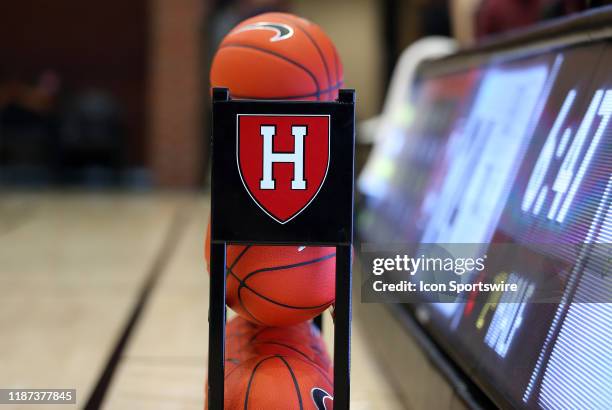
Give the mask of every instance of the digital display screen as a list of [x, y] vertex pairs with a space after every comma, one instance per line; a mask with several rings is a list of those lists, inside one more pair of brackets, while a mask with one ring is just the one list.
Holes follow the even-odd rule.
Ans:
[[[575, 46], [521, 58], [497, 58], [484, 65], [448, 75], [424, 77], [413, 103], [416, 121], [384, 142], [399, 149], [381, 153], [372, 160], [385, 165], [387, 178], [379, 178], [371, 168], [365, 170], [359, 185], [365, 199], [356, 224], [362, 243], [473, 243], [485, 248], [498, 243], [517, 244], [528, 250], [530, 263], [510, 258], [488, 267], [488, 275], [517, 285], [519, 291], [513, 294], [472, 292], [467, 300], [454, 303], [426, 303], [406, 305], [408, 309], [425, 311], [430, 319], [425, 326], [434, 338], [475, 382], [500, 406], [523, 408], [612, 408], [612, 255], [609, 251], [612, 240], [612, 81], [612, 45], [602, 42]], [[543, 284], [542, 275], [559, 286], [561, 293], [555, 303], [529, 303]], [[435, 126], [425, 119], [442, 111]], [[452, 88], [445, 84], [454, 81], [463, 85]], [[477, 283], [477, 273], [466, 278]]]

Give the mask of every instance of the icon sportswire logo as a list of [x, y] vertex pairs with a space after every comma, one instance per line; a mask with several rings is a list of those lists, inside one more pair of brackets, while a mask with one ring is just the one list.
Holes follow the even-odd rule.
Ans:
[[320, 388], [316, 387], [311, 390], [311, 396], [314, 403], [317, 409], [318, 410], [330, 410], [331, 407], [328, 408], [327, 404], [331, 404], [333, 401], [333, 397], [326, 391]]
[[329, 168], [330, 154], [330, 115], [275, 115], [237, 114], [237, 162], [239, 173], [245, 188], [251, 197], [262, 210], [277, 222], [284, 224], [296, 217], [313, 201], [323, 185]]
[[273, 31], [276, 33], [270, 38], [270, 42], [275, 42], [284, 40], [289, 38], [293, 36], [294, 32], [293, 28], [287, 24], [272, 22], [259, 22], [257, 23], [249, 24], [245, 26], [239, 28], [235, 31], [236, 33], [245, 31], [258, 30], [268, 30]]

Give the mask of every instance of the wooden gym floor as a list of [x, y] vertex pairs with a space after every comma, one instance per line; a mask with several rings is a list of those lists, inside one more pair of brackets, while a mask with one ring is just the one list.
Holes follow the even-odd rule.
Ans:
[[[208, 280], [203, 261], [203, 237], [208, 216], [208, 199], [203, 195], [95, 193], [2, 193], [0, 198], [0, 388], [77, 388], [77, 404], [63, 408], [101, 407], [107, 409], [202, 409], [207, 355], [207, 326]], [[401, 409], [400, 404], [370, 353], [359, 321], [356, 317], [353, 324], [352, 387], [352, 408], [357, 410], [374, 409]], [[326, 334], [330, 335], [330, 320], [326, 317]]]

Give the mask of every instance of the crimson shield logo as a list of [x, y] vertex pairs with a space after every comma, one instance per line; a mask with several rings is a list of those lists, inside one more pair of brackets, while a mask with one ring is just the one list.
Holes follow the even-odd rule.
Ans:
[[251, 197], [263, 211], [279, 223], [284, 224], [293, 219], [311, 203], [322, 187], [329, 167], [330, 153], [330, 115], [272, 115], [238, 114], [237, 123], [237, 160], [239, 172], [244, 186]]

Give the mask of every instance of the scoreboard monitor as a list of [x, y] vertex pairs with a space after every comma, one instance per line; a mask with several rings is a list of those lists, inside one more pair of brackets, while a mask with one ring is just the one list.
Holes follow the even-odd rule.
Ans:
[[[612, 43], [609, 30], [596, 28], [606, 18], [589, 16], [561, 23], [558, 28], [517, 37], [473, 51], [421, 64], [414, 100], [405, 102], [413, 111], [409, 121], [392, 129], [380, 143], [358, 184], [363, 198], [356, 225], [361, 244], [476, 243], [489, 247], [497, 243], [519, 244], [541, 262], [530, 265], [509, 258], [489, 274], [517, 284], [522, 292], [511, 301], [505, 294], [484, 297], [476, 292], [467, 299], [454, 303], [413, 303], [404, 305], [420, 322], [437, 346], [500, 408], [612, 408], [612, 190]], [[543, 283], [533, 279], [535, 272], [559, 284], [561, 292], [557, 300], [544, 304], [530, 300]], [[602, 14], [608, 18], [612, 15], [608, 8]], [[477, 274], [467, 280], [478, 281]]]

